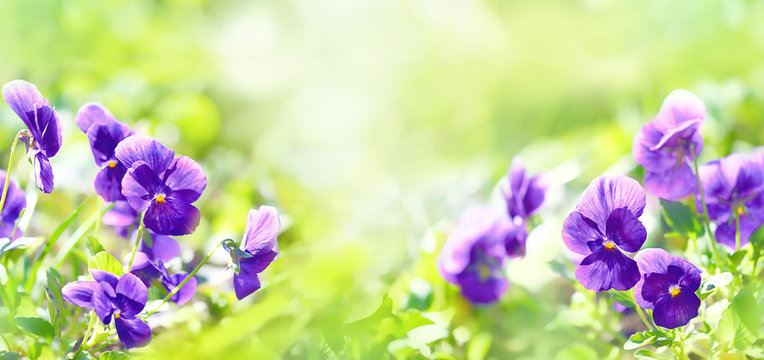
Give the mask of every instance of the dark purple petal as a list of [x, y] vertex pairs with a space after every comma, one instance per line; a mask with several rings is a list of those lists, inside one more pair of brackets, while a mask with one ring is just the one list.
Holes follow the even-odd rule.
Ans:
[[94, 182], [94, 186], [97, 194], [101, 196], [105, 200], [103, 201], [112, 202], [121, 201], [127, 199], [123, 196], [121, 183], [127, 170], [120, 162], [113, 168], [108, 166], [101, 169], [97, 174]]
[[150, 286], [151, 281], [159, 277], [162, 273], [158, 267], [162, 265], [157, 263], [153, 263], [145, 253], [138, 251], [135, 255], [130, 271], [134, 275], [140, 279], [146, 287]]
[[655, 304], [653, 315], [654, 320], [656, 325], [671, 329], [679, 327], [687, 324], [693, 319], [698, 316], [698, 310], [700, 306], [700, 300], [693, 290], [686, 288], [680, 288], [681, 293], [675, 297], [669, 296], [663, 298]]
[[125, 273], [120, 278], [115, 290], [116, 294], [116, 302], [121, 315], [131, 317], [136, 315], [142, 311], [145, 306], [147, 299], [147, 288], [139, 278], [130, 273]]
[[118, 276], [114, 274], [107, 271], [94, 269], [90, 269], [89, 271], [94, 280], [98, 282], [104, 282], [110, 285], [112, 289], [116, 288], [119, 278]]
[[107, 282], [97, 282], [98, 286], [94, 289], [93, 296], [93, 308], [101, 322], [105, 325], [109, 325], [113, 314], [116, 309], [115, 302], [116, 295], [114, 290]]
[[144, 221], [145, 227], [161, 235], [169, 235], [176, 236], [185, 235], [193, 233], [199, 223], [201, 215], [198, 209], [190, 204], [178, 202], [171, 198], [167, 198], [163, 203], [152, 202], [145, 212]]
[[587, 255], [591, 253], [589, 242], [594, 241], [600, 244], [605, 237], [598, 229], [598, 225], [577, 211], [573, 211], [566, 219], [563, 225], [562, 234], [563, 241], [568, 249], [575, 253], [583, 255]]
[[730, 199], [734, 185], [736, 181], [736, 177], [728, 178], [722, 170], [721, 163], [718, 159], [707, 163], [699, 167], [698, 172], [700, 178], [704, 193], [708, 201], [713, 201], [714, 198], [719, 199]]
[[120, 318], [115, 319], [115, 325], [119, 339], [125, 344], [126, 348], [133, 348], [145, 346], [150, 342], [152, 334], [149, 325], [140, 319], [133, 317], [120, 316]]
[[50, 107], [37, 108], [37, 113], [38, 123], [45, 124], [42, 134], [37, 137], [37, 145], [47, 157], [52, 157], [58, 153], [62, 143], [62, 130], [57, 113]]
[[174, 151], [166, 147], [159, 142], [146, 136], [140, 135], [134, 135], [127, 138], [119, 143], [115, 150], [115, 155], [126, 167], [131, 168], [135, 162], [142, 161], [146, 163], [153, 171], [157, 176], [161, 176], [171, 163], [174, 157]]
[[506, 255], [510, 257], [524, 257], [526, 253], [527, 226], [525, 223], [518, 225], [513, 224], [508, 230], [506, 234], [504, 243]]
[[[677, 285], [685, 287], [695, 291], [700, 287], [701, 278], [700, 271], [695, 265], [684, 259], [670, 254], [665, 250], [657, 248], [643, 249], [636, 255], [634, 259], [637, 263], [642, 277], [635, 287], [634, 292], [636, 303], [645, 308], [652, 309], [657, 300], [648, 301], [642, 297], [643, 289], [645, 281], [645, 277], [650, 274], [660, 274], [665, 276], [671, 271], [676, 272], [676, 268], [682, 271], [672, 275], [675, 279], [678, 275], [678, 280], [670, 281], [670, 285]], [[671, 280], [668, 276], [665, 280]], [[668, 294], [667, 290], [664, 295]]]
[[273, 250], [276, 246], [278, 233], [280, 229], [280, 222], [277, 211], [274, 207], [268, 206], [262, 206], [258, 209], [251, 209], [248, 214], [248, 218], [245, 229], [244, 237], [242, 241], [242, 248], [246, 251], [252, 254], [256, 254], [261, 252]]
[[643, 283], [640, 292], [641, 299], [645, 302], [645, 308], [652, 309], [657, 302], [665, 297], [670, 296], [670, 288], [673, 284], [664, 273], [649, 273], [643, 275]]
[[677, 167], [663, 173], [647, 171], [644, 177], [645, 190], [657, 197], [673, 201], [681, 199], [696, 192], [697, 186], [697, 180], [692, 170], [688, 164], [684, 162]]
[[235, 293], [238, 299], [241, 300], [253, 293], [261, 287], [260, 281], [256, 272], [251, 272], [245, 271], [248, 269], [240, 268], [239, 274], [234, 274], [233, 279]]
[[156, 195], [162, 190], [160, 180], [157, 175], [148, 164], [138, 160], [132, 167], [128, 169], [122, 181], [122, 193], [125, 197], [132, 208], [137, 211], [143, 211], [147, 209]]
[[41, 152], [37, 152], [34, 155], [34, 167], [36, 184], [39, 189], [44, 193], [52, 193], [54, 186], [54, 177], [50, 163], [47, 156]]
[[610, 289], [623, 290], [631, 289], [638, 282], [640, 278], [639, 270], [635, 261], [629, 258], [622, 253], [617, 248], [609, 249], [604, 246], [599, 249], [585, 258], [576, 270], [575, 275], [576, 279], [586, 288], [593, 291], [605, 291]]
[[506, 278], [490, 276], [483, 278], [479, 272], [465, 272], [456, 276], [458, 280], [462, 294], [469, 302], [476, 304], [489, 304], [498, 300], [507, 290], [510, 285]]
[[677, 267], [681, 269], [680, 277], [678, 282], [675, 284], [677, 284], [684, 288], [687, 288], [693, 292], [699, 288], [701, 284], [701, 270], [693, 264], [687, 260], [679, 257], [675, 257], [675, 261], [668, 267], [670, 272], [672, 268]]
[[61, 292], [64, 299], [73, 304], [80, 307], [93, 308], [92, 298], [95, 290], [98, 285], [96, 281], [76, 281], [67, 284], [62, 288]]
[[240, 267], [245, 268], [247, 272], [254, 273], [259, 273], [265, 270], [275, 258], [278, 254], [278, 252], [271, 250], [266, 250], [261, 252], [260, 252], [249, 258], [244, 258], [240, 259]]
[[87, 132], [87, 135], [96, 164], [100, 167], [107, 166], [110, 161], [118, 161], [114, 156], [116, 147], [121, 141], [131, 134], [129, 129], [126, 125], [116, 122], [109, 124], [103, 124], [97, 123], [91, 126]]
[[76, 122], [79, 128], [85, 133], [87, 133], [89, 128], [95, 123], [105, 124], [109, 124], [117, 122], [116, 118], [111, 113], [111, 112], [98, 102], [90, 102], [81, 106], [76, 115]]
[[540, 208], [544, 201], [548, 185], [547, 180], [545, 175], [538, 175], [529, 179], [527, 187], [523, 200], [523, 205], [526, 216], [531, 216]]
[[526, 179], [526, 169], [523, 161], [520, 156], [515, 156], [512, 160], [509, 171], [508, 175], [508, 179], [510, 188], [512, 194], [522, 194], [525, 187]]
[[604, 233], [607, 219], [613, 210], [619, 208], [626, 207], [637, 217], [641, 216], [646, 200], [645, 192], [637, 181], [625, 176], [604, 176], [596, 179], [588, 186], [578, 204], [577, 209], [584, 216], [594, 221], [599, 227], [600, 232]]
[[[2, 212], [0, 212], [0, 238], [9, 238], [11, 235], [22, 210], [26, 207], [26, 200], [25, 193], [16, 184], [12, 179], [9, 184], [4, 205], [3, 206]], [[6, 172], [0, 169], [0, 184], [4, 184], [6, 179]], [[12, 241], [22, 236], [23, 232], [19, 229], [17, 229]]]
[[192, 203], [200, 197], [207, 184], [207, 180], [203, 170], [197, 163], [188, 157], [183, 156], [173, 160], [165, 174], [165, 179], [164, 184], [175, 193], [178, 192], [182, 195], [183, 202]]
[[[735, 218], [733, 217], [726, 221], [718, 223], [715, 233], [716, 239], [718, 242], [723, 244], [732, 249], [736, 248], [736, 232], [737, 227]], [[740, 246], [743, 247], [749, 243], [749, 240], [752, 235], [764, 222], [764, 218], [759, 218], [748, 215], [742, 215], [740, 218]]]
[[607, 238], [612, 241], [622, 249], [628, 252], [637, 252], [645, 242], [647, 234], [646, 230], [642, 223], [626, 208], [618, 208], [613, 211], [609, 217], [606, 224], [607, 234]]
[[654, 119], [653, 122], [658, 130], [664, 133], [668, 132], [675, 128], [680, 127], [685, 123], [696, 120], [701, 120], [696, 126], [701, 126], [706, 116], [706, 108], [702, 100], [695, 95], [688, 91], [683, 89], [678, 89], [671, 92], [664, 101], [659, 112]]
[[[183, 305], [191, 299], [195, 293], [197, 288], [197, 279], [193, 276], [179, 291], [169, 299], [179, 305]], [[172, 274], [167, 279], [163, 279], [162, 284], [169, 293], [186, 278], [189, 274]]]
[[46, 157], [51, 157], [55, 155], [60, 148], [62, 138], [61, 133], [61, 129], [58, 116], [49, 103], [38, 90], [35, 85], [22, 80], [15, 80], [5, 84], [2, 89], [2, 95], [4, 99], [21, 119], [29, 129], [37, 143], [37, 148], [44, 153]]

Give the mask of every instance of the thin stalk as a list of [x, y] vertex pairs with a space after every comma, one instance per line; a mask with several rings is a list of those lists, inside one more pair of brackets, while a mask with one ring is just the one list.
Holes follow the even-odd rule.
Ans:
[[89, 324], [82, 342], [73, 357], [73, 359], [77, 359], [80, 354], [82, 351], [89, 337], [94, 323], [95, 317], [95, 313], [91, 311], [91, 318]]
[[710, 219], [708, 215], [708, 211], [705, 199], [701, 181], [699, 176], [698, 167], [698, 163], [697, 158], [694, 151], [694, 147], [690, 146], [690, 149], [693, 160], [694, 170], [698, 185], [698, 190], [700, 194], [701, 198], [704, 220], [705, 225], [707, 234], [709, 239], [709, 245], [713, 253], [718, 265], [717, 268], [722, 264], [718, 251], [715, 244], [715, 239], [710, 226]]
[[658, 329], [648, 320], [643, 312], [644, 310], [638, 305], [636, 305], [635, 311], [640, 319], [646, 327], [647, 329], [651, 329], [656, 330]]
[[3, 209], [10, 181], [10, 176], [13, 165], [13, 160], [17, 142], [19, 138], [25, 130], [20, 130], [16, 135], [12, 143], [7, 170], [6, 173], [6, 177], [4, 185], [0, 199], [0, 209]]
[[740, 225], [740, 215], [739, 211], [735, 210], [736, 234], [736, 251], [739, 251], [741, 246], [741, 235], [740, 230], [741, 232]]
[[201, 268], [209, 259], [216, 250], [221, 246], [222, 242], [220, 242], [216, 247], [212, 249], [208, 255], [198, 264], [192, 272], [188, 274], [184, 280], [177, 286], [165, 296], [161, 303], [157, 305], [154, 309], [147, 313], [143, 318], [144, 320], [154, 313], [184, 286]]
[[145, 211], [141, 213], [137, 237], [132, 251], [132, 253], [129, 262], [125, 270], [125, 272], [129, 272], [133, 263], [135, 255], [137, 251], [137, 248], [142, 240], [144, 231], [144, 221]]

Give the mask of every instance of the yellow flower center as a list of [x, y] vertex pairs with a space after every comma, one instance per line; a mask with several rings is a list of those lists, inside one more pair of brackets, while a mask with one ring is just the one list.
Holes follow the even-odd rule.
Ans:
[[114, 316], [115, 316], [116, 319], [120, 319], [121, 317], [120, 313], [118, 312], [116, 312]]
[[672, 287], [670, 290], [670, 294], [672, 298], [679, 296], [681, 293], [681, 291], [679, 287]]
[[744, 213], [744, 207], [742, 206], [738, 206], [737, 208], [737, 212], [738, 216], [742, 216]]
[[117, 164], [116, 161], [112, 160], [108, 162], [107, 166], [110, 168], [115, 168]]
[[479, 274], [481, 282], [484, 282], [486, 279], [490, 277], [491, 273], [491, 270], [488, 268], [489, 267], [484, 265], [480, 267], [480, 274]]
[[160, 194], [155, 197], [155, 201], [157, 204], [161, 204], [165, 203], [165, 196], [162, 194]]
[[614, 243], [610, 241], [606, 241], [604, 245], [604, 247], [608, 250], [613, 250], [615, 248], [615, 244]]

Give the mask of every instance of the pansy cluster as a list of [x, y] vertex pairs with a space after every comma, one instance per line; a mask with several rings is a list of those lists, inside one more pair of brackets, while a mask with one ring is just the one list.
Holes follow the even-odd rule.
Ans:
[[490, 206], [477, 206], [466, 210], [447, 239], [438, 259], [438, 268], [445, 280], [460, 287], [462, 295], [471, 302], [477, 304], [488, 304], [496, 301], [509, 289], [509, 283], [504, 274], [504, 263], [509, 258], [524, 257], [529, 226], [528, 219], [536, 213], [544, 202], [547, 185], [543, 175], [527, 176], [525, 167], [520, 158], [516, 157], [512, 162], [509, 172], [501, 185], [502, 200], [506, 205], [506, 212], [499, 211]]
[[[149, 317], [168, 300], [182, 306], [193, 298], [199, 281], [194, 275], [211, 258], [211, 252], [189, 273], [171, 270], [180, 262], [181, 244], [173, 237], [193, 234], [200, 223], [201, 213], [194, 204], [202, 195], [207, 185], [206, 173], [197, 162], [186, 156], [176, 156], [175, 152], [158, 141], [131, 129], [128, 125], [117, 120], [109, 110], [99, 103], [86, 103], [76, 113], [76, 124], [88, 139], [95, 163], [100, 169], [95, 177], [94, 190], [110, 206], [100, 219], [133, 243], [132, 250], [124, 252], [124, 273], [97, 268], [89, 268], [90, 279], [70, 282], [61, 289], [62, 298], [76, 306], [91, 309], [103, 325], [114, 330], [126, 348], [140, 347], [150, 342], [152, 334]], [[61, 149], [62, 140], [60, 120], [54, 109], [33, 84], [21, 80], [8, 82], [2, 89], [2, 96], [28, 128], [19, 132], [17, 138], [26, 144], [28, 158], [33, 165], [36, 185], [45, 194], [54, 190], [53, 171], [49, 160]], [[223, 244], [232, 256], [231, 262], [234, 266], [233, 286], [237, 299], [243, 299], [262, 287], [258, 275], [267, 268], [279, 253], [277, 238], [281, 227], [276, 208], [265, 206], [250, 211], [243, 239], [240, 243], [228, 239], [221, 242], [212, 251]], [[18, 221], [26, 206], [25, 194], [6, 172], [1, 172], [0, 181], [4, 184], [0, 206], [0, 238], [8, 238], [12, 242], [24, 235], [18, 227]], [[146, 309], [151, 286], [167, 295], [151, 310]], [[106, 252], [105, 257], [119, 265], [117, 260]], [[13, 166], [14, 141], [9, 169]], [[81, 343], [88, 341], [89, 329]]]

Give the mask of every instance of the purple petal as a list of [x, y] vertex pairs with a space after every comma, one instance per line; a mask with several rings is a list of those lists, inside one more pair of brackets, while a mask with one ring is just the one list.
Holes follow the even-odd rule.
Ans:
[[180, 254], [180, 250], [178, 242], [171, 237], [162, 235], [155, 234], [149, 230], [149, 235], [152, 239], [152, 245], [150, 248], [143, 240], [139, 245], [139, 250], [147, 254], [149, 258], [159, 260], [163, 262], [167, 262], [177, 258]]
[[677, 162], [676, 155], [671, 151], [661, 149], [657, 150], [652, 150], [653, 147], [661, 141], [662, 133], [656, 129], [654, 123], [649, 123], [644, 125], [634, 138], [632, 149], [632, 154], [636, 162], [648, 171], [659, 172], [667, 171], [674, 167]]
[[693, 290], [686, 288], [680, 288], [681, 293], [675, 297], [668, 296], [657, 302], [653, 312], [653, 317], [656, 325], [671, 329], [685, 325], [698, 316], [698, 310], [700, 306], [700, 300]]
[[642, 274], [655, 273], [664, 273], [668, 267], [677, 257], [673, 256], [663, 249], [657, 248], [647, 248], [649, 249], [644, 249], [635, 255], [634, 259], [637, 263], [640, 271]]
[[647, 233], [645, 228], [639, 220], [627, 208], [620, 208], [613, 211], [607, 221], [606, 227], [607, 229], [607, 238], [613, 241], [622, 249], [628, 252], [637, 252], [642, 246], [646, 239]]
[[259, 273], [265, 270], [275, 258], [278, 254], [278, 252], [271, 250], [266, 250], [256, 254], [250, 258], [244, 258], [240, 259], [240, 268], [246, 268], [246, 271], [250, 273]]
[[115, 290], [117, 305], [122, 316], [132, 317], [141, 312], [145, 306], [147, 299], [147, 288], [138, 277], [130, 273], [125, 273], [120, 278]]
[[[737, 227], [735, 218], [733, 217], [726, 221], [718, 223], [715, 233], [716, 239], [718, 242], [723, 244], [732, 249], [736, 249], [736, 237]], [[764, 218], [759, 218], [748, 215], [742, 215], [740, 218], [740, 246], [743, 247], [748, 244], [751, 236], [764, 222]]]
[[637, 181], [625, 176], [604, 176], [596, 179], [587, 187], [576, 209], [584, 216], [594, 221], [599, 227], [600, 232], [604, 233], [607, 219], [614, 209], [625, 207], [637, 217], [641, 216], [646, 200], [645, 192]]
[[160, 180], [157, 174], [151, 168], [148, 164], [138, 160], [132, 167], [128, 169], [122, 181], [122, 193], [125, 197], [132, 208], [137, 211], [143, 211], [147, 209], [156, 195], [162, 190]]
[[90, 102], [81, 106], [76, 115], [76, 122], [79, 128], [85, 133], [87, 133], [89, 128], [95, 123], [104, 124], [109, 124], [117, 122], [116, 118], [111, 113], [111, 112], [98, 102]]
[[696, 126], [701, 126], [706, 116], [706, 107], [702, 100], [695, 95], [688, 91], [683, 89], [678, 89], [671, 92], [664, 101], [659, 112], [653, 121], [658, 130], [664, 133], [681, 126], [687, 121], [701, 120]]
[[[184, 304], [190, 300], [196, 292], [197, 286], [197, 279], [193, 276], [177, 293], [169, 299], [174, 302], [179, 306]], [[177, 285], [184, 281], [188, 274], [172, 274], [169, 278], [162, 281], [163, 285], [168, 292], [173, 291]]]
[[112, 168], [107, 166], [101, 169], [97, 174], [94, 183], [95, 192], [107, 202], [113, 202], [125, 200], [125, 196], [123, 196], [121, 183], [127, 170], [120, 162], [116, 167]]
[[468, 208], [461, 217], [458, 223], [449, 236], [444, 245], [438, 258], [438, 267], [439, 271], [448, 282], [456, 283], [455, 275], [461, 273], [469, 264], [472, 250], [475, 245], [480, 242], [492, 243], [494, 242], [503, 246], [503, 233], [499, 234], [497, 230], [500, 226], [499, 215], [493, 208], [486, 206]]
[[575, 253], [583, 255], [587, 255], [591, 253], [588, 243], [592, 241], [599, 243], [604, 239], [604, 235], [598, 230], [598, 225], [577, 211], [573, 211], [566, 219], [563, 225], [562, 234], [563, 241], [568, 249]]
[[538, 210], [544, 202], [548, 184], [547, 179], [545, 175], [538, 175], [529, 179], [523, 202], [524, 211], [526, 216], [530, 216]]
[[145, 227], [161, 235], [169, 235], [176, 236], [185, 235], [193, 233], [199, 223], [201, 215], [197, 208], [189, 204], [178, 202], [171, 198], [168, 198], [161, 204], [154, 202], [150, 205], [145, 212], [144, 221]]
[[645, 308], [652, 309], [657, 302], [667, 296], [670, 296], [670, 288], [672, 283], [664, 273], [648, 273], [643, 276], [640, 292], [641, 301], [645, 303]]
[[96, 281], [77, 281], [66, 284], [62, 289], [61, 292], [64, 299], [73, 304], [80, 307], [93, 308], [93, 304], [92, 299], [94, 291], [98, 285]]
[[114, 321], [119, 339], [125, 344], [126, 348], [133, 348], [145, 346], [150, 342], [152, 336], [150, 326], [139, 318], [122, 316]]
[[734, 154], [721, 159], [721, 163], [722, 171], [727, 178], [735, 177], [734, 186], [739, 198], [746, 198], [761, 191], [764, 184], [764, 172], [757, 162], [750, 156], [742, 154]]
[[[650, 150], [658, 150], [668, 146], [676, 148], [683, 145], [679, 141], [693, 138], [698, 128], [703, 121], [699, 119], [684, 122], [664, 132], [658, 143], [653, 146]], [[697, 147], [695, 154], [699, 154]]]
[[504, 243], [506, 255], [510, 257], [524, 257], [526, 253], [527, 225], [523, 223], [524, 224], [511, 226], [506, 233]]
[[[190, 158], [183, 156], [173, 160], [168, 169], [165, 175], [166, 179], [164, 184], [175, 193], [182, 194], [182, 198], [183, 202], [192, 203], [200, 197], [207, 184], [207, 180], [203, 170], [197, 163]], [[174, 194], [170, 196], [178, 196]]]
[[36, 184], [39, 189], [44, 193], [52, 193], [54, 186], [54, 177], [50, 163], [47, 156], [41, 152], [37, 152], [34, 156], [34, 167]]
[[48, 157], [54, 156], [60, 148], [62, 139], [61, 130], [57, 113], [53, 110], [48, 101], [44, 98], [35, 85], [22, 80], [15, 80], [5, 84], [2, 89], [2, 95], [5, 100], [22, 120], [28, 128], [37, 142], [37, 147]]
[[146, 136], [140, 135], [134, 135], [125, 139], [118, 144], [115, 150], [115, 155], [126, 167], [131, 168], [133, 164], [139, 161], [145, 162], [153, 171], [157, 176], [161, 176], [171, 163], [174, 157], [174, 151], [166, 147], [159, 142]]
[[131, 134], [129, 128], [123, 124], [114, 122], [110, 124], [103, 124], [97, 123], [91, 126], [87, 132], [87, 135], [96, 164], [100, 167], [106, 166], [109, 161], [116, 161], [114, 155], [116, 147], [121, 141]]
[[[26, 206], [26, 200], [25, 193], [16, 184], [12, 179], [9, 183], [5, 201], [2, 211], [0, 214], [0, 237], [9, 238], [14, 229], [15, 224], [19, 217], [21, 212]], [[4, 184], [6, 179], [6, 172], [0, 169], [0, 184]], [[12, 241], [22, 236], [23, 232], [19, 229], [17, 229]]]
[[118, 276], [114, 274], [107, 271], [95, 269], [90, 269], [89, 271], [94, 280], [98, 282], [104, 282], [110, 285], [112, 289], [116, 288], [119, 278]]
[[697, 186], [697, 180], [690, 166], [686, 163], [682, 163], [681, 165], [666, 172], [661, 173], [648, 171], [645, 173], [644, 180], [645, 187], [647, 191], [657, 197], [673, 201], [678, 200], [695, 193]]
[[138, 251], [135, 255], [132, 265], [129, 272], [138, 277], [143, 283], [146, 287], [150, 286], [151, 281], [157, 278], [161, 275], [161, 271], [157, 268], [157, 264], [154, 264], [145, 253]]
[[261, 286], [257, 273], [252, 272], [248, 272], [245, 268], [240, 268], [239, 274], [234, 274], [233, 279], [235, 293], [238, 299], [241, 300], [258, 290]]
[[107, 282], [97, 282], [98, 287], [95, 287], [92, 300], [93, 300], [93, 308], [101, 322], [105, 325], [109, 325], [113, 314], [116, 309], [115, 300], [116, 295], [114, 290]]
[[635, 261], [627, 257], [617, 249], [608, 249], [604, 246], [599, 249], [585, 258], [576, 270], [575, 275], [576, 279], [586, 288], [593, 291], [605, 291], [610, 289], [623, 290], [631, 289], [638, 282], [640, 277], [639, 270]]
[[457, 276], [462, 295], [469, 301], [474, 304], [489, 304], [498, 300], [507, 290], [509, 286], [509, 282], [504, 277], [495, 277], [491, 276], [484, 278], [477, 272], [465, 272]]
[[110, 226], [115, 226], [124, 227], [133, 225], [136, 222], [138, 214], [130, 205], [127, 201], [117, 201], [111, 209], [105, 213], [102, 219], [103, 223]]
[[720, 160], [713, 160], [699, 167], [698, 171], [704, 193], [708, 201], [712, 201], [712, 199], [730, 199], [736, 180], [736, 175], [729, 179], [722, 170], [722, 168]]
[[248, 219], [246, 224], [244, 237], [242, 241], [242, 248], [249, 253], [254, 254], [265, 251], [270, 251], [276, 247], [278, 233], [280, 229], [280, 222], [277, 211], [274, 207], [268, 206], [262, 206], [258, 209], [251, 209], [248, 214]]

